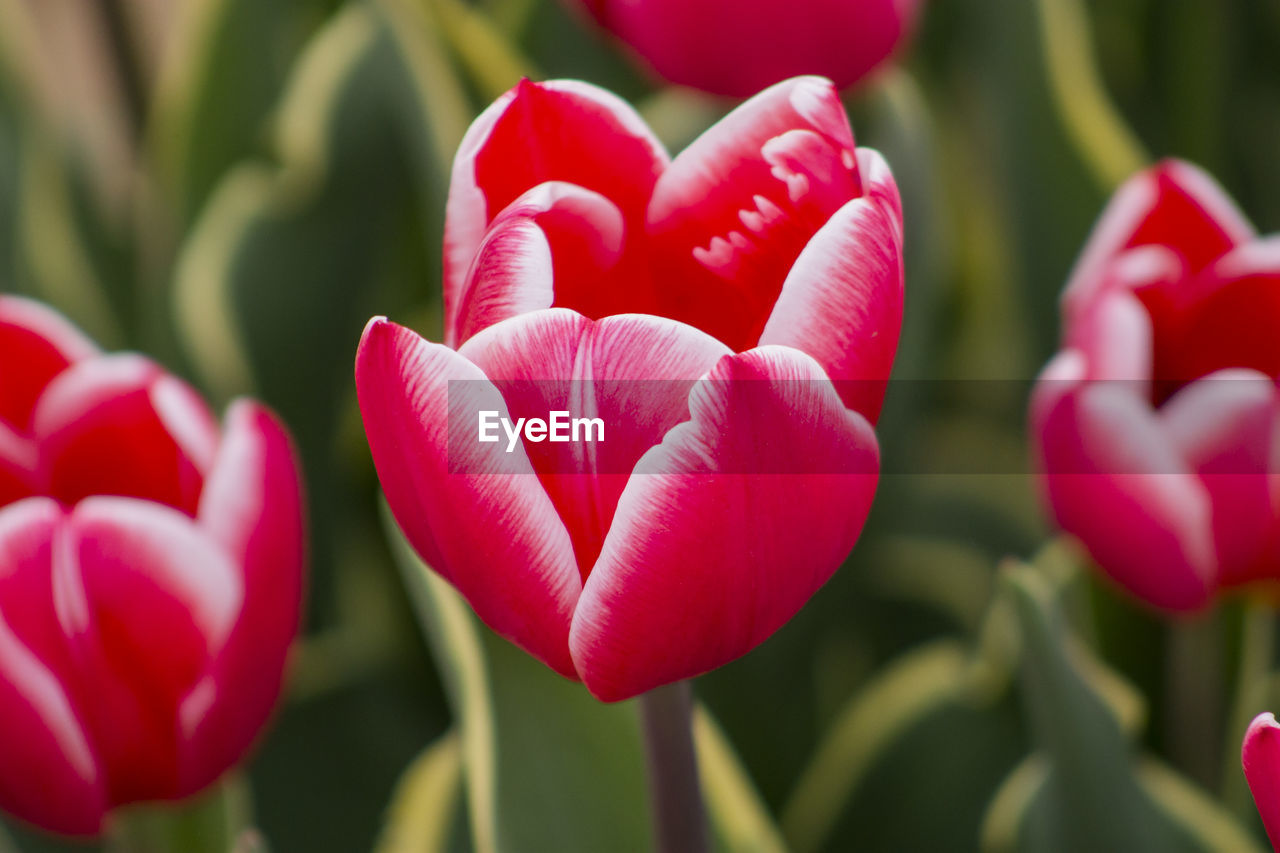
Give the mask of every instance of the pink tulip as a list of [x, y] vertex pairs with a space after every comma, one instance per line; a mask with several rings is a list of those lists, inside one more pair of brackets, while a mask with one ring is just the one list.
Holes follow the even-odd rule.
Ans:
[[1280, 577], [1280, 493], [1275, 475], [1278, 397], [1275, 380], [1280, 373], [1280, 240], [1260, 238], [1213, 180], [1190, 164], [1170, 161], [1139, 174], [1122, 187], [1099, 222], [1063, 296], [1064, 347], [1041, 375], [1031, 409], [1046, 498], [1061, 528], [1079, 538], [1103, 570], [1132, 594], [1156, 608], [1187, 612], [1203, 606], [1219, 589]]
[[1245, 775], [1268, 835], [1274, 847], [1280, 848], [1280, 727], [1272, 713], [1263, 713], [1254, 719], [1247, 730], [1242, 747], [1242, 762]]
[[[741, 106], [672, 162], [635, 112], [614, 96], [580, 82], [521, 83], [474, 123], [456, 158], [446, 223], [446, 344], [441, 347], [379, 317], [366, 328], [355, 365], [359, 402], [376, 466], [392, 512], [421, 557], [460, 591], [489, 626], [604, 700], [620, 699], [713, 669], [751, 650], [786, 622], [832, 574], [853, 547], [871, 503], [878, 472], [878, 448], [873, 429], [896, 348], [902, 309], [901, 213], [893, 179], [879, 154], [855, 147], [844, 111], [830, 82], [805, 77], [778, 85]], [[603, 445], [542, 443], [526, 434], [511, 456], [475, 440], [475, 401], [512, 418], [542, 416], [572, 398], [569, 408], [598, 415], [610, 430]]]
[[35, 302], [0, 295], [0, 757], [0, 807], [29, 823], [67, 835], [95, 835], [113, 808], [136, 802], [185, 798], [210, 784], [243, 757], [276, 703], [288, 649], [298, 627], [304, 564], [303, 507], [297, 470], [287, 433], [271, 414], [252, 401], [235, 402], [220, 428], [193, 389], [139, 355], [104, 355], [62, 317]]
[[922, 0], [796, 0], [786, 3], [734, 0], [582, 0], [597, 22], [635, 50], [662, 78], [717, 94], [743, 98], [773, 83], [800, 74], [822, 74], [843, 87], [857, 83], [887, 60], [912, 31]]

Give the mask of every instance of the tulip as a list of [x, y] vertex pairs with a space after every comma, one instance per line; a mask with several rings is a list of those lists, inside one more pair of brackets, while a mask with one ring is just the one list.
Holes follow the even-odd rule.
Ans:
[[1280, 505], [1273, 475], [1280, 345], [1275, 330], [1280, 311], [1280, 240], [1259, 238], [1212, 178], [1187, 163], [1170, 160], [1135, 176], [1116, 193], [1077, 264], [1063, 297], [1064, 346], [1038, 379], [1031, 417], [1046, 500], [1060, 527], [1080, 540], [1104, 572], [1139, 600], [1168, 611], [1192, 611], [1205, 605], [1219, 590], [1280, 577]]
[[[902, 312], [901, 213], [894, 181], [879, 154], [857, 147], [833, 85], [803, 77], [778, 85], [744, 104], [672, 161], [636, 114], [615, 96], [579, 82], [522, 83], [483, 113], [466, 135], [455, 162], [446, 220], [445, 346], [378, 317], [370, 321], [357, 352], [356, 382], [366, 433], [388, 504], [411, 544], [429, 565], [457, 588], [487, 625], [605, 701], [621, 699], [713, 669], [751, 650], [791, 618], [851, 552], [871, 504], [878, 472], [878, 447], [873, 429], [895, 352]], [[526, 431], [510, 455], [503, 442], [477, 443], [476, 413], [511, 422], [567, 408], [599, 417], [607, 430], [604, 443], [542, 441]]]
[[255, 402], [236, 401], [220, 427], [193, 389], [141, 356], [104, 354], [62, 317], [36, 302], [0, 295], [0, 610], [0, 807], [23, 820], [56, 833], [90, 836], [102, 832], [111, 810], [129, 803], [185, 798], [208, 786], [244, 756], [276, 703], [288, 648], [298, 628], [304, 560], [303, 506], [298, 474], [288, 435], [275, 418]]
[[1280, 726], [1271, 712], [1261, 714], [1254, 719], [1247, 730], [1242, 747], [1242, 762], [1245, 775], [1268, 836], [1274, 847], [1280, 847]]
[[585, 6], [597, 22], [633, 49], [660, 76], [672, 82], [701, 89], [714, 94], [741, 97], [798, 74], [822, 74], [843, 88], [860, 81], [891, 57], [912, 30], [922, 0], [800, 0], [786, 4], [732, 0], [585, 0]]

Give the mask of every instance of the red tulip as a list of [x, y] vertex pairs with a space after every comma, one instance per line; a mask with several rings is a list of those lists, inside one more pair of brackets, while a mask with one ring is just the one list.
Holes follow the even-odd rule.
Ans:
[[299, 479], [288, 436], [274, 417], [252, 401], [235, 402], [220, 428], [193, 389], [139, 355], [105, 355], [62, 317], [34, 302], [0, 295], [0, 616], [0, 807], [33, 824], [64, 834], [96, 835], [110, 810], [128, 803], [183, 798], [207, 786], [243, 756], [276, 703], [287, 651], [298, 625], [304, 557], [303, 516]]
[[[483, 113], [467, 134], [455, 164], [446, 220], [446, 348], [378, 318], [365, 329], [355, 373], [366, 431], [389, 506], [418, 553], [465, 596], [488, 625], [604, 700], [620, 699], [715, 668], [755, 647], [790, 618], [836, 569], [857, 539], [874, 493], [879, 454], [873, 427], [895, 352], [902, 309], [901, 222], [897, 190], [880, 156], [856, 146], [832, 84], [808, 77], [780, 84], [740, 107], [672, 162], [633, 110], [609, 94], [579, 82], [523, 83]], [[475, 437], [477, 401], [514, 421], [560, 408], [591, 412], [607, 425], [607, 442], [554, 444], [525, 433], [510, 456]]]
[[1263, 713], [1254, 719], [1247, 730], [1242, 747], [1242, 761], [1244, 772], [1265, 828], [1273, 846], [1280, 848], [1280, 727], [1272, 713]]
[[1140, 174], [1122, 187], [1097, 226], [1064, 294], [1064, 348], [1042, 373], [1033, 402], [1032, 418], [1047, 499], [1060, 526], [1081, 540], [1104, 571], [1134, 595], [1155, 607], [1180, 611], [1200, 608], [1220, 589], [1280, 576], [1280, 497], [1273, 474], [1278, 401], [1275, 380], [1280, 373], [1280, 240], [1260, 239], [1213, 180], [1187, 163], [1166, 162]]
[[922, 0], [799, 0], [789, 3], [731, 0], [583, 0], [595, 19], [639, 54], [662, 78], [720, 95], [747, 96], [768, 85], [799, 74], [822, 74], [844, 87], [860, 81], [889, 58], [911, 32]]

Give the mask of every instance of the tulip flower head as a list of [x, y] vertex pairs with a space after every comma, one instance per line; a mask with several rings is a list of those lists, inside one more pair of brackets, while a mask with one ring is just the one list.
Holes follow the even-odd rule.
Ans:
[[[752, 649], [792, 617], [849, 554], [870, 507], [879, 470], [874, 428], [896, 349], [902, 309], [901, 209], [893, 178], [878, 153], [857, 147], [832, 83], [802, 77], [771, 88], [741, 106], [672, 161], [633, 109], [607, 92], [577, 81], [523, 82], [484, 112], [469, 130], [456, 157], [446, 219], [445, 345], [437, 345], [379, 317], [368, 325], [357, 356], [356, 379], [366, 432], [390, 509], [419, 555], [464, 595], [485, 623], [603, 700], [620, 699], [715, 668]], [[599, 439], [558, 441], [551, 433], [562, 411], [569, 436], [575, 419], [601, 422]], [[523, 424], [519, 444], [477, 437], [486, 424]]]
[[1280, 578], [1280, 492], [1276, 491], [1277, 378], [1280, 374], [1280, 240], [1259, 238], [1214, 180], [1188, 163], [1169, 161], [1142, 172], [1121, 188], [1097, 226], [1063, 296], [1064, 347], [1040, 375], [1032, 406], [1032, 423], [1046, 499], [1059, 525], [1082, 542], [1105, 573], [1138, 598], [1155, 607], [1175, 611], [1196, 610], [1220, 589]]
[[911, 33], [922, 0], [796, 0], [787, 4], [761, 0], [584, 0], [594, 20], [632, 48], [661, 78], [723, 96], [746, 97], [769, 85], [799, 74], [825, 75], [842, 88], [859, 82], [889, 59]]
[[1242, 762], [1245, 775], [1265, 828], [1273, 846], [1280, 846], [1280, 727], [1272, 713], [1262, 713], [1252, 721], [1246, 733], [1242, 748]]
[[236, 402], [220, 426], [193, 389], [141, 356], [105, 354], [53, 310], [29, 300], [0, 295], [0, 757], [0, 808], [44, 829], [72, 835], [97, 835], [112, 808], [136, 802], [185, 798], [210, 784], [243, 757], [277, 701], [288, 646], [297, 631], [304, 566], [303, 510], [299, 479], [288, 435], [272, 415], [251, 401]]

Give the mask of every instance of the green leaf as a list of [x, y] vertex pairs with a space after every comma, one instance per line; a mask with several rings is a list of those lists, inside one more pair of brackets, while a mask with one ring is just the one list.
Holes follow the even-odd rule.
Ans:
[[292, 2], [259, 2], [255, 0], [196, 0], [183, 5], [177, 33], [169, 54], [174, 59], [162, 69], [147, 135], [150, 151], [182, 223], [188, 223], [203, 206], [220, 177], [239, 159], [259, 151], [264, 140], [264, 122], [283, 84], [285, 70], [278, 59], [297, 5]]
[[[332, 392], [350, 368], [351, 351], [374, 305], [370, 286], [395, 252], [393, 237], [409, 238], [419, 245], [418, 254], [437, 254], [436, 241], [396, 231], [417, 210], [434, 210], [444, 195], [441, 169], [465, 127], [465, 100], [446, 74], [424, 83], [423, 76], [442, 69], [421, 55], [431, 51], [426, 29], [404, 23], [398, 2], [349, 5], [317, 34], [294, 69], [274, 123], [278, 166], [256, 163], [239, 165], [220, 182], [180, 256], [177, 269], [177, 311], [195, 361], [209, 384], [225, 397], [259, 385], [292, 422], [317, 426], [318, 440], [327, 442], [337, 409]], [[298, 359], [306, 352], [308, 370], [299, 374]], [[351, 349], [331, 344], [350, 340]]]
[[103, 273], [119, 257], [109, 259], [110, 250], [95, 230], [70, 164], [41, 128], [28, 125], [22, 134], [18, 170], [17, 221], [17, 252], [19, 276], [23, 289], [56, 306], [106, 348], [123, 344], [126, 331], [116, 319], [131, 301], [132, 289], [125, 273], [117, 266], [117, 275], [109, 281]]
[[[830, 725], [784, 808], [782, 825], [791, 848], [799, 853], [823, 850], [868, 849], [951, 849], [977, 837], [979, 825], [977, 814], [1024, 747], [1021, 732], [1010, 705], [1007, 681], [997, 675], [1008, 655], [993, 626], [985, 645], [976, 657], [957, 641], [944, 639], [916, 648], [886, 666], [858, 691]], [[928, 784], [922, 784], [921, 769], [926, 768]]]
[[1108, 192], [1145, 165], [1151, 159], [1111, 102], [1099, 73], [1085, 5], [1079, 0], [1037, 0], [1040, 30], [1052, 94], [1067, 132], [1102, 188]]
[[712, 827], [721, 850], [727, 853], [783, 853], [787, 849], [780, 832], [721, 728], [707, 710], [700, 705], [695, 708], [693, 721], [695, 745], [701, 780]]
[[375, 849], [376, 853], [395, 853], [464, 850], [465, 830], [459, 817], [463, 802], [462, 791], [463, 783], [461, 746], [457, 734], [449, 732], [427, 748], [407, 769], [397, 784], [383, 829]]
[[644, 760], [637, 709], [633, 702], [602, 705], [579, 685], [566, 680], [481, 625], [459, 593], [420, 562], [388, 517], [388, 535], [428, 635], [455, 713], [465, 766], [472, 837], [477, 851], [646, 851], [651, 845]]
[[451, 48], [456, 54], [481, 96], [487, 101], [497, 98], [525, 77], [537, 79], [541, 76], [533, 65], [505, 35], [490, 20], [483, 12], [460, 0], [419, 0], [436, 16]]
[[25, 64], [23, 51], [26, 43], [24, 37], [28, 26], [22, 6], [14, 0], [0, 0], [0, 292], [8, 291], [14, 285], [17, 247], [15, 241], [20, 154], [19, 142], [21, 133], [19, 120], [24, 104], [23, 80]]
[[811, 763], [796, 786], [783, 813], [783, 827], [793, 849], [801, 852], [819, 849], [836, 822], [841, 811], [884, 748], [911, 729], [923, 716], [954, 696], [963, 679], [966, 659], [961, 645], [949, 640], [910, 652], [867, 685], [840, 714], [825, 735]]
[[[455, 714], [472, 840], [477, 851], [644, 851], [650, 848], [649, 800], [638, 710], [634, 701], [605, 704], [594, 699], [582, 686], [561, 677], [481, 624], [458, 593], [418, 559], [384, 507], [384, 523], [391, 546], [432, 647]], [[785, 849], [779, 833], [723, 732], [707, 710], [699, 705], [694, 714], [694, 735], [711, 825], [720, 850], [730, 853], [774, 853]]]
[[1006, 780], [988, 812], [983, 831], [983, 848], [991, 851], [1083, 849], [1142, 851], [1257, 849], [1248, 836], [1224, 812], [1190, 784], [1162, 766], [1140, 757], [1131, 741], [1145, 717], [1140, 698], [1081, 644], [1068, 630], [1060, 602], [1059, 587], [1034, 567], [1014, 566], [1002, 578], [1002, 592], [1012, 603], [1018, 620], [1023, 652], [1020, 681], [1037, 750]]
[[31, 52], [38, 43], [33, 23], [17, 0], [0, 0], [0, 290], [17, 289], [51, 302], [106, 345], [121, 343], [121, 332], [103, 275], [113, 260], [94, 212], [65, 147], [58, 144], [50, 126], [45, 88]]

